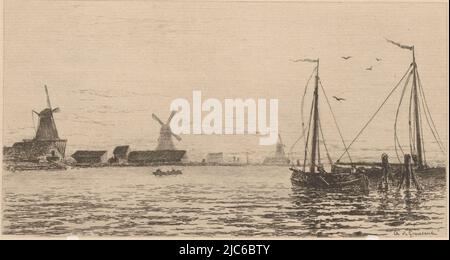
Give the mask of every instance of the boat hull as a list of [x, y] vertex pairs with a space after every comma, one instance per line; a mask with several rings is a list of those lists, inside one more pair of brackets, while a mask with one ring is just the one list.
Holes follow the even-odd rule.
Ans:
[[369, 187], [369, 181], [367, 177], [363, 174], [339, 173], [316, 173], [304, 172], [298, 169], [291, 168], [292, 173], [291, 177], [291, 181], [293, 185], [313, 188], [326, 189], [357, 189], [363, 191], [368, 191]]
[[[378, 179], [382, 177], [383, 173], [381, 166], [381, 164], [375, 163], [369, 163], [365, 164], [360, 164], [354, 165], [357, 167], [357, 171], [365, 173], [369, 178], [374, 179]], [[446, 178], [446, 167], [427, 167], [423, 169], [418, 169], [417, 167], [413, 167], [414, 173], [418, 176], [422, 178], [433, 177], [441, 177]], [[333, 170], [339, 172], [347, 172], [351, 170], [349, 164], [333, 164]], [[394, 175], [398, 175], [401, 173], [403, 165], [401, 164], [390, 164], [391, 171]]]
[[430, 176], [437, 177], [441, 177], [446, 175], [446, 168], [444, 167], [428, 167], [424, 169], [416, 169], [415, 172], [418, 176], [425, 177]]

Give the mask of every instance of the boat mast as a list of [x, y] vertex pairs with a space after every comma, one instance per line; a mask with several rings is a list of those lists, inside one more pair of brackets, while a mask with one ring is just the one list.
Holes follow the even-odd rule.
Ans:
[[422, 138], [421, 133], [420, 118], [419, 103], [418, 94], [416, 73], [417, 65], [415, 59], [414, 45], [413, 47], [412, 45], [413, 65], [413, 87], [414, 109], [414, 113], [415, 127], [416, 137], [417, 159], [417, 164], [419, 169], [423, 169], [424, 165], [423, 164], [423, 157]]
[[317, 148], [318, 144], [318, 130], [319, 132], [318, 123], [319, 120], [318, 115], [319, 111], [318, 110], [318, 96], [319, 74], [319, 59], [317, 59], [317, 63], [315, 81], [314, 97], [313, 102], [314, 102], [313, 121], [313, 128], [312, 143], [311, 141], [312, 147], [311, 154], [310, 171], [311, 173], [315, 173], [316, 165], [315, 161], [316, 161]]

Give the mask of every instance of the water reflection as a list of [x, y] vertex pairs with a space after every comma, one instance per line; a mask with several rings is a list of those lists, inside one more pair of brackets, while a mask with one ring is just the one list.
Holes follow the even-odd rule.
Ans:
[[[365, 210], [368, 206], [369, 201], [366, 193], [353, 190], [339, 190], [333, 191], [316, 189], [304, 187], [293, 186], [290, 198], [293, 204], [299, 211], [297, 216], [302, 223], [307, 227], [311, 235], [320, 236], [361, 236], [366, 235], [366, 232], [358, 226], [354, 227], [353, 223], [361, 221], [365, 218]], [[307, 209], [306, 211], [302, 209]]]
[[422, 198], [422, 191], [404, 191], [404, 195], [403, 197], [405, 205], [405, 210], [406, 208], [407, 212], [412, 213], [414, 209], [419, 209]]
[[[415, 226], [426, 226], [431, 219], [430, 215], [429, 208], [422, 208], [422, 203], [427, 200], [425, 192], [412, 190], [408, 191], [400, 191], [394, 188], [388, 191], [366, 193], [362, 193], [358, 191], [337, 191], [321, 190], [294, 186], [291, 191], [290, 198], [293, 204], [299, 211], [298, 218], [310, 231], [310, 235], [321, 236], [351, 236], [384, 235], [391, 236], [398, 233], [399, 230], [408, 230]], [[440, 227], [434, 227], [432, 225], [423, 228], [434, 230]]]
[[374, 181], [368, 194], [355, 191], [326, 191], [293, 186], [289, 179], [290, 173], [286, 168], [268, 167], [187, 167], [181, 177], [157, 178], [151, 174], [153, 169], [143, 168], [79, 169], [68, 174], [48, 173], [16, 173], [4, 176], [3, 235], [67, 235], [74, 234], [82, 236], [166, 236], [227, 238], [231, 236], [242, 237], [350, 237], [371, 235], [388, 236], [405, 231], [424, 232], [446, 233], [446, 191], [445, 180], [429, 178], [421, 180], [424, 192], [397, 192], [395, 188], [379, 193]]

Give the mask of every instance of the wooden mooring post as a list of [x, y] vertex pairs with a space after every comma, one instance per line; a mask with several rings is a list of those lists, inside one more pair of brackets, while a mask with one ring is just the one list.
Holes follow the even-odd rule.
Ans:
[[381, 191], [387, 191], [389, 188], [389, 184], [388, 180], [390, 171], [389, 159], [387, 154], [385, 153], [384, 152], [381, 156], [382, 168], [382, 177], [379, 183], [378, 188]]
[[409, 154], [405, 154], [404, 157], [404, 165], [402, 171], [401, 178], [399, 183], [398, 188], [399, 189], [405, 188], [406, 192], [410, 190], [411, 184], [413, 184], [417, 190], [422, 190], [421, 186], [418, 182], [411, 164], [411, 155]]

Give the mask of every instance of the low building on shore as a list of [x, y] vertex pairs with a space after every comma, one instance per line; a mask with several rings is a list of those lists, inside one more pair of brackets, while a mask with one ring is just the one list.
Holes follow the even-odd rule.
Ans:
[[125, 145], [121, 146], [117, 146], [113, 151], [113, 155], [112, 162], [117, 163], [126, 163], [128, 160], [128, 156], [130, 152], [130, 148], [128, 145]]
[[107, 157], [107, 151], [99, 151], [81, 150], [77, 150], [71, 157], [75, 159], [77, 163], [82, 164], [97, 164], [106, 163], [108, 158]]
[[217, 164], [224, 163], [224, 156], [223, 152], [219, 152], [217, 153], [208, 153], [206, 157], [206, 163], [215, 163]]
[[134, 151], [130, 152], [128, 158], [128, 162], [132, 164], [143, 164], [166, 163], [180, 163], [186, 155], [186, 150], [150, 150], [148, 151]]

